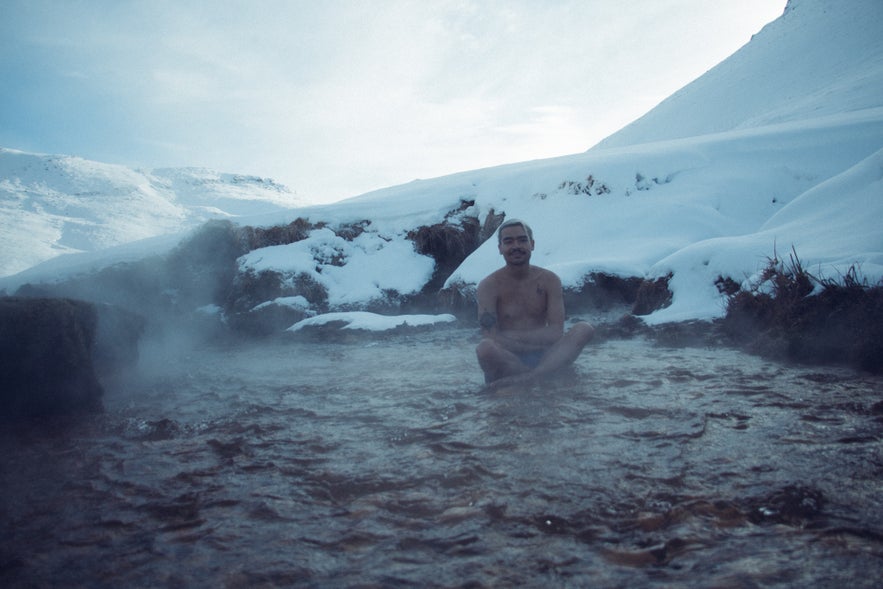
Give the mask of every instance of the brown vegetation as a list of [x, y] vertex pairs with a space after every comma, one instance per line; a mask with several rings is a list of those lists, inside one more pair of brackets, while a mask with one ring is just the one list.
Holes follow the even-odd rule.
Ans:
[[423, 288], [423, 294], [434, 294], [439, 292], [446, 281], [461, 263], [493, 234], [502, 222], [505, 215], [496, 213], [492, 208], [487, 214], [483, 223], [477, 217], [464, 214], [466, 210], [475, 205], [473, 200], [461, 200], [459, 207], [448, 213], [443, 222], [428, 226], [422, 226], [408, 233], [408, 238], [413, 241], [417, 252], [432, 257], [435, 261], [435, 269], [431, 278]]
[[883, 372], [883, 285], [872, 286], [859, 278], [855, 267], [838, 279], [826, 279], [813, 276], [803, 266], [793, 250], [787, 263], [775, 257], [771, 259], [758, 284], [746, 290], [740, 290], [731, 297], [723, 324], [724, 331], [737, 342], [755, 352], [783, 359], [809, 363], [846, 363], [874, 373]]
[[313, 224], [303, 218], [299, 218], [285, 226], [276, 226], [267, 228], [246, 226], [238, 229], [240, 240], [246, 251], [277, 245], [285, 245], [305, 239], [311, 230], [315, 228]]
[[669, 282], [672, 277], [671, 272], [665, 276], [652, 280], [646, 280], [642, 281], [638, 289], [634, 305], [631, 312], [636, 315], [647, 315], [655, 311], [666, 307], [670, 305], [672, 301], [672, 294], [668, 286]]
[[600, 196], [611, 193], [611, 189], [603, 182], [598, 182], [596, 178], [590, 173], [584, 181], [577, 181], [567, 180], [562, 182], [558, 187], [559, 190], [566, 190], [569, 194], [576, 195]]

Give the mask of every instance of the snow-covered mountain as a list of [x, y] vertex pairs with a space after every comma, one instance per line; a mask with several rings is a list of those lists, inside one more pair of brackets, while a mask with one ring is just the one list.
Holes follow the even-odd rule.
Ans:
[[863, 0], [846, 2], [835, 0], [789, 0], [783, 15], [768, 25], [740, 50], [696, 80], [675, 93], [647, 114], [600, 142], [598, 147], [610, 148], [799, 121], [880, 107], [883, 88], [883, 17], [883, 3]]
[[[432, 274], [432, 261], [416, 252], [408, 236], [415, 228], [467, 216], [482, 220], [492, 213], [525, 219], [533, 226], [537, 244], [533, 262], [558, 272], [565, 287], [578, 290], [593, 273], [652, 278], [671, 275], [672, 304], [647, 318], [650, 323], [720, 317], [727, 301], [714, 284], [723, 277], [739, 282], [756, 280], [770, 258], [796, 251], [806, 269], [833, 279], [855, 267], [871, 283], [883, 279], [883, 4], [879, 0], [790, 0], [783, 16], [760, 31], [745, 47], [631, 125], [583, 154], [467, 172], [383, 189], [331, 205], [295, 208], [236, 220], [255, 225], [287, 224], [299, 217], [317, 227], [303, 240], [253, 249], [237, 261], [242, 276], [274, 272], [290, 283], [305, 279], [321, 288], [326, 306], [366, 304], [390, 290], [405, 294], [419, 291]], [[0, 282], [0, 289], [80, 271], [133, 255], [131, 248], [58, 258]], [[446, 287], [467, 290], [502, 263], [492, 239], [477, 249], [447, 278]], [[285, 300], [309, 311], [315, 301], [290, 296]]]
[[218, 173], [210, 170], [192, 168], [140, 170], [68, 156], [41, 155], [0, 148], [0, 238], [3, 244], [3, 253], [0, 257], [0, 276], [13, 274], [64, 253], [97, 251], [116, 245], [170, 233], [178, 233], [213, 218], [230, 218], [246, 214], [285, 210], [303, 203], [288, 189], [270, 180], [251, 176]]

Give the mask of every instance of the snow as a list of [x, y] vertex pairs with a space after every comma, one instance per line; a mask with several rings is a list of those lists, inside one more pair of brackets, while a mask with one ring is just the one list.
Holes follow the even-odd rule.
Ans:
[[229, 218], [265, 212], [281, 212], [299, 204], [299, 198], [286, 188], [266, 179], [243, 175], [225, 174], [197, 168], [134, 170], [123, 166], [96, 162], [77, 157], [32, 154], [0, 147], [0, 237], [5, 248], [0, 260], [0, 276], [16, 273], [62, 254], [103, 251], [111, 247], [152, 237], [178, 233], [216, 218]]
[[644, 116], [600, 142], [599, 147], [619, 147], [646, 142], [689, 137], [738, 129], [752, 128], [792, 121], [802, 121], [822, 116], [858, 111], [880, 106], [880, 91], [883, 86], [883, 3], [873, 0], [843, 2], [839, 0], [790, 0], [783, 16], [769, 24], [739, 51], [695, 81], [681, 89]]
[[439, 323], [453, 322], [457, 319], [451, 314], [429, 315], [422, 314], [412, 315], [387, 316], [374, 313], [357, 311], [355, 312], [342, 312], [328, 313], [302, 320], [291, 326], [288, 331], [299, 331], [307, 327], [323, 326], [330, 323], [341, 322], [346, 324], [342, 329], [374, 331], [385, 331], [394, 329], [400, 326], [408, 326], [412, 327], [432, 325]]
[[266, 301], [254, 307], [253, 310], [257, 310], [274, 305], [283, 306], [302, 311], [309, 311], [310, 305], [309, 301], [304, 297], [300, 295], [295, 296], [285, 297], [278, 297], [270, 301]]
[[323, 286], [328, 291], [328, 304], [335, 307], [383, 298], [385, 289], [402, 294], [417, 293], [431, 277], [434, 267], [434, 259], [416, 254], [413, 245], [401, 233], [385, 235], [367, 231], [350, 241], [336, 235], [330, 228], [314, 229], [306, 239], [290, 244], [257, 249], [240, 258], [240, 269], [256, 271], [271, 270], [294, 276], [306, 275]]
[[[67, 164], [78, 174], [114, 179], [101, 194], [84, 195], [74, 172], [45, 174], [36, 168], [59, 160], [35, 155], [30, 168], [10, 168], [9, 159], [26, 155], [0, 151], [1, 236], [5, 245], [1, 270], [30, 269], [0, 280], [0, 287], [10, 291], [27, 281], [49, 280], [169, 247], [170, 237], [106, 247], [148, 236], [179, 235], [199, 220], [222, 214], [237, 223], [264, 226], [288, 223], [299, 217], [325, 225], [297, 243], [254, 250], [238, 260], [241, 272], [277, 271], [290, 280], [305, 275], [327, 289], [331, 311], [359, 308], [392, 292], [417, 293], [433, 275], [433, 260], [417, 253], [406, 235], [418, 227], [441, 222], [465, 201], [473, 203], [465, 213], [484, 219], [491, 211], [526, 220], [532, 226], [537, 244], [531, 262], [557, 272], [566, 288], [579, 288], [591, 272], [654, 279], [671, 274], [672, 305], [645, 318], [649, 324], [721, 317], [726, 301], [714, 284], [719, 276], [751, 284], [771, 259], [795, 251], [806, 269], [831, 279], [855, 269], [872, 284], [883, 279], [883, 45], [883, 4], [877, 0], [791, 0], [784, 15], [760, 31], [745, 47], [639, 119], [585, 153], [483, 169], [391, 187], [329, 205], [307, 206], [285, 205], [294, 195], [272, 182], [199, 170], [138, 172], [79, 160]], [[469, 289], [502, 263], [493, 238], [478, 248], [449, 278], [445, 286]], [[394, 324], [401, 319], [352, 314], [312, 316], [297, 326], [343, 319], [353, 325]], [[351, 241], [338, 236], [335, 227], [359, 223], [365, 231]], [[309, 301], [274, 301], [310, 312]], [[92, 249], [91, 253], [69, 254], [32, 266], [60, 252]]]

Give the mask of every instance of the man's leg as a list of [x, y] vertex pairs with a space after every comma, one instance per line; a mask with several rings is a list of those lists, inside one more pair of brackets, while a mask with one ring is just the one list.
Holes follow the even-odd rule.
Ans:
[[484, 338], [475, 349], [479, 364], [485, 375], [485, 382], [489, 383], [502, 378], [527, 372], [529, 368], [523, 364], [517, 355], [505, 349], [489, 338]]
[[580, 322], [573, 325], [547, 352], [536, 367], [530, 372], [530, 376], [537, 376], [551, 372], [570, 364], [576, 359], [594, 335], [594, 328], [586, 322]]

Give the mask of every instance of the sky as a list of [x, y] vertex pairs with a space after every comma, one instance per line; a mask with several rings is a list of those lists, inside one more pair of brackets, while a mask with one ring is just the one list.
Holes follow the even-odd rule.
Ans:
[[309, 202], [329, 202], [421, 178], [581, 152], [632, 121], [739, 49], [762, 27], [782, 14], [786, 0], [611, 0], [539, 1], [519, 0], [357, 1], [211, 0], [4, 0], [0, 6], [0, 146], [29, 152], [72, 155], [139, 168], [195, 166], [274, 178]]

